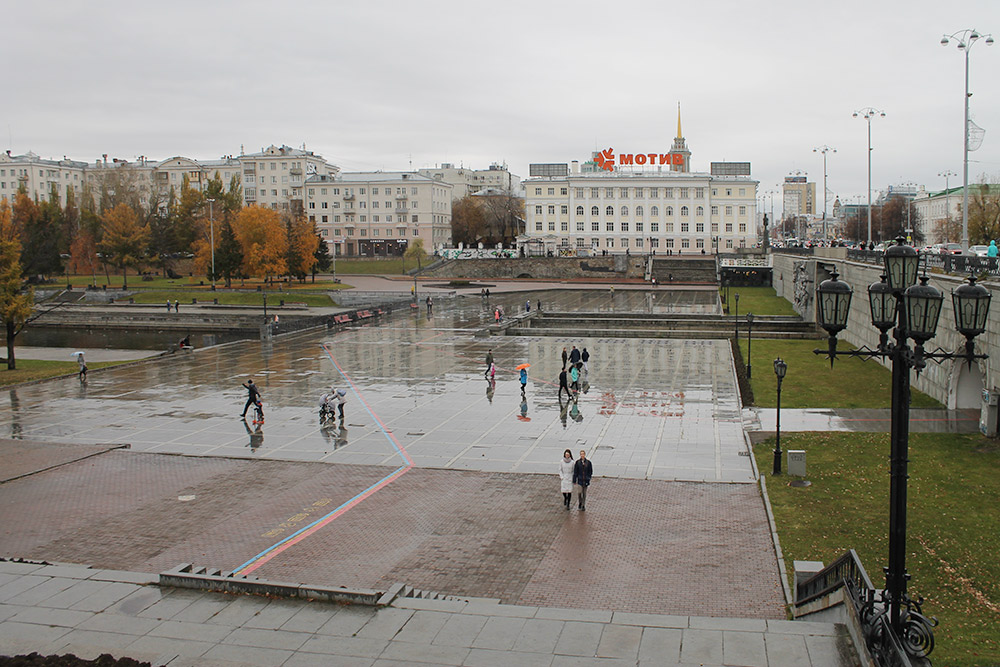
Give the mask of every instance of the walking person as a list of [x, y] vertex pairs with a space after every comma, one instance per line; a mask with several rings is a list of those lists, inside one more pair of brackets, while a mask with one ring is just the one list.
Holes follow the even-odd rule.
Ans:
[[564, 347], [562, 351], [562, 356], [561, 354], [562, 362], [562, 366], [563, 370], [565, 370], [567, 365], [568, 356], [567, 349]]
[[579, 391], [579, 375], [580, 377], [579, 369], [577, 365], [571, 365], [569, 374], [571, 382], [572, 395], [576, 397]]
[[573, 481], [575, 462], [572, 456], [571, 450], [565, 449], [563, 458], [560, 462], [559, 475], [560, 473], [560, 488], [563, 498], [565, 510], [569, 512], [573, 488]]
[[590, 355], [586, 347], [584, 347], [581, 354], [581, 360], [583, 364], [583, 370], [585, 373], [589, 373], [588, 360], [589, 362]]
[[344, 406], [346, 402], [346, 389], [337, 389], [336, 392], [338, 413], [341, 424], [344, 420]]
[[80, 352], [77, 356], [77, 360], [79, 365], [79, 378], [80, 382], [86, 382], [88, 369], [85, 360], [84, 353]]
[[525, 311], [526, 313], [530, 313], [531, 303], [529, 298], [526, 302], [525, 307]]
[[587, 490], [591, 482], [593, 474], [593, 468], [592, 464], [586, 457], [586, 451], [581, 449], [579, 459], [574, 463], [572, 483], [579, 487], [579, 511], [586, 511], [586, 500]]
[[570, 365], [574, 365], [581, 361], [581, 353], [579, 349], [574, 345], [570, 353], [569, 358]]
[[558, 397], [561, 402], [562, 391], [565, 390], [568, 398], [573, 398], [569, 388], [566, 370], [564, 366], [559, 375], [559, 388]]
[[254, 382], [252, 378], [249, 378], [247, 382], [241, 385], [248, 390], [248, 397], [242, 413], [240, 417], [245, 418], [248, 410], [254, 404], [259, 402], [260, 392], [257, 386]]
[[521, 368], [519, 376], [520, 381], [521, 385], [521, 391], [522, 395], [524, 394], [526, 389], [526, 385], [528, 377], [526, 368]]
[[498, 324], [500, 323], [500, 314], [499, 307], [496, 307], [494, 311], [494, 315], [495, 323]]
[[494, 363], [494, 359], [491, 348], [487, 354], [485, 360], [486, 368], [484, 376], [487, 377], [489, 376], [491, 368]]

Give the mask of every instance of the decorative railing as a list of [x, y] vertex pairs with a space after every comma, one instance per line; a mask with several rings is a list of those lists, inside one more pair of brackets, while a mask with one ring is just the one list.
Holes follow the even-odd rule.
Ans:
[[922, 597], [915, 600], [905, 599], [899, 624], [901, 632], [892, 626], [888, 615], [889, 607], [886, 591], [875, 589], [856, 552], [852, 549], [809, 579], [799, 584], [796, 591], [796, 607], [800, 607], [842, 588], [846, 593], [845, 597], [853, 606], [861, 626], [861, 631], [871, 657], [879, 667], [912, 667], [929, 664], [927, 657], [934, 649], [933, 627], [937, 625], [937, 620], [921, 614]]

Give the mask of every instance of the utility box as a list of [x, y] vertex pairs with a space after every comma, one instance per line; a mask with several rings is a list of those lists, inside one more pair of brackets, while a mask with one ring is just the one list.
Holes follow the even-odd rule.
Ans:
[[788, 450], [787, 455], [787, 469], [790, 476], [806, 477], [806, 452], [803, 450]]
[[996, 437], [998, 433], [998, 403], [1000, 403], [1000, 395], [998, 392], [985, 389], [982, 392], [982, 399], [980, 423], [980, 430], [983, 435], [989, 437]]

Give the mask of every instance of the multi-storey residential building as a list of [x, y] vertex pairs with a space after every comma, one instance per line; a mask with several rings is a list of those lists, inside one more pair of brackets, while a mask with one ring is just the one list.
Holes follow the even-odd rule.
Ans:
[[23, 184], [29, 197], [38, 201], [47, 201], [54, 186], [61, 202], [65, 202], [67, 189], [71, 189], [78, 197], [85, 182], [84, 174], [86, 163], [67, 159], [57, 160], [43, 159], [31, 152], [21, 155], [13, 156], [9, 150], [0, 154], [0, 199], [5, 198], [11, 200]]
[[451, 163], [443, 163], [439, 167], [418, 169], [418, 173], [453, 185], [453, 199], [460, 199], [488, 188], [515, 193], [519, 191], [521, 184], [521, 178], [510, 172], [505, 164], [494, 163], [487, 169], [482, 170], [468, 169], [463, 167], [457, 168]]
[[154, 185], [158, 194], [163, 198], [168, 196], [172, 188], [176, 196], [179, 196], [184, 177], [187, 176], [190, 188], [202, 191], [207, 187], [209, 181], [218, 173], [225, 188], [229, 186], [233, 175], [242, 179], [243, 164], [236, 158], [232, 156], [225, 156], [217, 160], [197, 160], [181, 156], [176, 156], [159, 162], [154, 165]]
[[349, 256], [368, 256], [401, 254], [414, 239], [421, 238], [427, 250], [451, 244], [451, 219], [452, 185], [418, 173], [406, 172], [360, 172], [335, 175], [317, 173], [307, 179], [305, 185], [305, 212], [316, 224], [321, 236], [337, 246], [336, 254]]
[[808, 182], [806, 176], [788, 176], [784, 178], [783, 189], [783, 215], [785, 219], [801, 216], [813, 215], [816, 211], [816, 183]]
[[335, 177], [339, 171], [339, 167], [329, 164], [326, 160], [310, 151], [283, 146], [279, 147], [273, 145], [257, 153], [239, 155], [237, 159], [243, 166], [242, 177], [244, 200], [245, 204], [263, 206], [278, 210], [299, 210], [303, 208], [303, 187], [307, 179], [313, 175]]
[[[669, 153], [617, 154], [611, 149], [596, 154], [594, 162], [600, 169], [582, 173], [576, 162], [569, 170], [563, 165], [542, 165], [532, 172], [549, 174], [524, 181], [526, 230], [518, 239], [519, 248], [528, 254], [551, 253], [609, 252], [616, 253], [710, 252], [752, 246], [757, 242], [756, 215], [757, 182], [750, 177], [748, 163], [744, 173], [698, 173], [688, 171], [690, 155], [678, 126], [678, 137]], [[633, 165], [632, 170], [623, 170], [622, 164]]]

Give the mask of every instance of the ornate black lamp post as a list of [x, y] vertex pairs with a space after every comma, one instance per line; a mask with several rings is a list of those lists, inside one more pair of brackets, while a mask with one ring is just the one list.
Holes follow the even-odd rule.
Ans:
[[739, 293], [735, 293], [734, 297], [735, 299], [735, 316], [734, 320], [735, 328], [735, 336], [734, 340], [738, 341], [739, 332], [738, 331], [738, 306], [740, 297]]
[[752, 356], [751, 351], [753, 314], [748, 312], [747, 316], [748, 326], [748, 349], [746, 367], [746, 373], [748, 381], [752, 376]]
[[[987, 355], [975, 355], [973, 339], [984, 331], [991, 297], [990, 292], [975, 283], [974, 277], [952, 292], [957, 330], [967, 338], [964, 355], [941, 351], [925, 352], [923, 344], [934, 337], [943, 300], [941, 292], [928, 283], [926, 274], [916, 283], [920, 258], [916, 250], [899, 239], [883, 253], [885, 272], [880, 282], [874, 283], [868, 289], [872, 325], [881, 331], [879, 348], [837, 352], [835, 335], [846, 328], [852, 292], [850, 286], [839, 280], [837, 272], [817, 287], [817, 315], [820, 325], [830, 334], [826, 353], [832, 363], [838, 355], [890, 358], [892, 367], [889, 547], [889, 562], [886, 568], [886, 588], [882, 595], [882, 611], [868, 610], [866, 628], [872, 631], [867, 638], [870, 644], [878, 640], [878, 617], [887, 613], [890, 625], [910, 655], [920, 657], [930, 654], [934, 646], [932, 627], [937, 624], [921, 614], [922, 599], [912, 600], [907, 593], [908, 575], [905, 570], [909, 407], [910, 399], [910, 369], [923, 370], [928, 359], [939, 363], [944, 360], [963, 359], [970, 363]], [[894, 327], [893, 342], [889, 341], [888, 330]], [[910, 347], [907, 339], [913, 339], [914, 347]]]
[[779, 357], [773, 362], [774, 370], [777, 380], [777, 403], [776, 426], [776, 445], [774, 451], [774, 457], [772, 474], [775, 475], [781, 474], [781, 458], [782, 454], [780, 444], [780, 420], [781, 398], [781, 385], [787, 371], [787, 364]]

